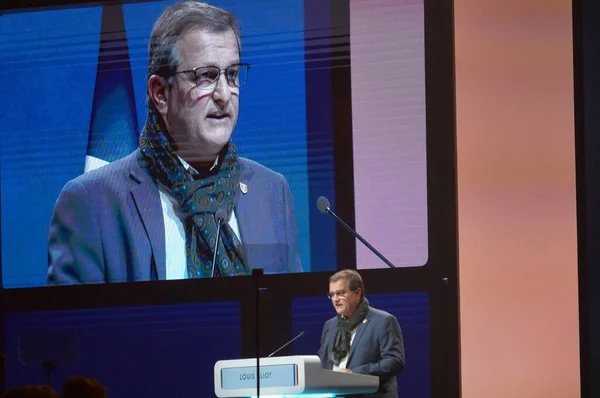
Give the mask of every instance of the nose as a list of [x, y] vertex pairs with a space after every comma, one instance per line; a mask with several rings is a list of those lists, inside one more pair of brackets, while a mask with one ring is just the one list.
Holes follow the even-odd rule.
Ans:
[[228, 83], [226, 78], [225, 73], [221, 73], [218, 78], [216, 84], [213, 94], [213, 98], [217, 103], [226, 105], [229, 101], [231, 97], [231, 88]]

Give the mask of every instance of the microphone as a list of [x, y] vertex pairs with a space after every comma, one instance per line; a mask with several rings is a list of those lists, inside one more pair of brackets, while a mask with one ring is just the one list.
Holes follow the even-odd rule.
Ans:
[[211, 278], [214, 278], [215, 266], [217, 254], [218, 245], [219, 241], [221, 226], [223, 221], [227, 220], [228, 216], [226, 211], [222, 209], [220, 209], [216, 212], [215, 217], [215, 219], [217, 223], [217, 230], [216, 239], [214, 247], [212, 267], [211, 276]]
[[292, 343], [296, 340], [304, 335], [304, 331], [301, 331], [297, 336], [292, 339], [276, 350], [266, 357], [268, 358], [272, 356], [287, 346]]
[[331, 210], [329, 201], [325, 196], [320, 196], [317, 200], [317, 207], [320, 212], [324, 213], [329, 214], [347, 230], [351, 233], [358, 239], [391, 268], [396, 268], [396, 266], [394, 265], [370, 244], [361, 236], [353, 229], [348, 225]]

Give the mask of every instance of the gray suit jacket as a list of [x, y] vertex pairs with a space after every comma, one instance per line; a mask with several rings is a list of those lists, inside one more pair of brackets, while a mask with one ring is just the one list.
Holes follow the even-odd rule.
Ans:
[[[164, 223], [158, 186], [146, 167], [138, 149], [126, 157], [101, 168], [84, 174], [67, 183], [57, 199], [49, 230], [49, 267], [47, 277], [47, 284], [64, 284], [166, 280], [166, 263]], [[266, 273], [302, 272], [297, 245], [297, 234], [293, 200], [287, 181], [282, 175], [248, 159], [240, 158], [242, 173], [241, 180], [248, 188], [245, 194], [241, 191], [236, 192], [235, 209], [241, 237], [249, 263], [252, 268], [263, 268]]]
[[[398, 398], [396, 376], [404, 370], [405, 360], [402, 332], [397, 320], [394, 316], [384, 311], [369, 307], [369, 311], [364, 321], [356, 327], [356, 333], [350, 348], [346, 367], [354, 373], [371, 375], [380, 377], [380, 383], [378, 393], [361, 395], [361, 397]], [[333, 369], [333, 363], [330, 358], [333, 342], [337, 329], [337, 316], [328, 320], [324, 326], [321, 339], [321, 344], [318, 354], [321, 360], [321, 366], [325, 369]]]

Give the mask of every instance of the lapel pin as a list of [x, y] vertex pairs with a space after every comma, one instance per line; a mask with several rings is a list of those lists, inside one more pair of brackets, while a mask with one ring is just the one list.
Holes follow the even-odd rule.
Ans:
[[248, 192], [248, 187], [245, 183], [241, 182], [239, 184], [240, 189], [243, 194], [247, 194]]
[[367, 319], [364, 319], [362, 323], [366, 324], [367, 323]]

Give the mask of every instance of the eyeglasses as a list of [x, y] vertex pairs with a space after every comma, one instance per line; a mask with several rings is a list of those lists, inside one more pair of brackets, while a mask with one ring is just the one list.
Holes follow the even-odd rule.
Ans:
[[341, 291], [332, 292], [328, 292], [327, 294], [327, 298], [331, 300], [334, 299], [335, 299], [336, 296], [340, 298], [341, 299], [346, 299], [348, 294], [354, 291], [339, 290]]
[[250, 64], [242, 63], [238, 64], [232, 65], [225, 69], [222, 69], [215, 66], [205, 66], [199, 67], [189, 70], [175, 72], [174, 74], [185, 73], [194, 73], [195, 79], [195, 84], [198, 89], [205, 90], [213, 89], [221, 75], [221, 74], [225, 74], [228, 85], [233, 88], [238, 88], [245, 85], [250, 67]]

